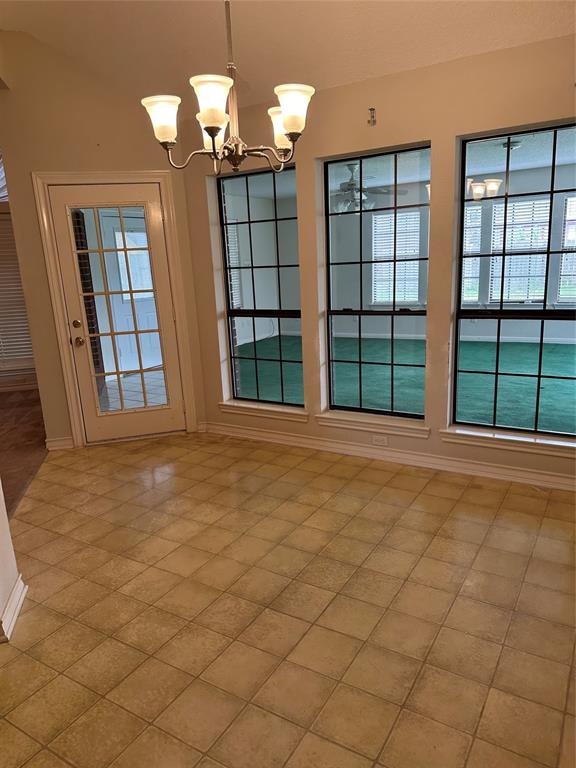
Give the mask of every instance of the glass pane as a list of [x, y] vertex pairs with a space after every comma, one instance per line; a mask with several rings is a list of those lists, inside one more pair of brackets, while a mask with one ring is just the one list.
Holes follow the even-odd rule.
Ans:
[[561, 254], [550, 254], [549, 259], [549, 271], [547, 305], [552, 308], [570, 309], [576, 305], [576, 252], [570, 252]]
[[359, 388], [359, 365], [350, 363], [332, 363], [332, 388], [333, 404], [339, 406], [356, 407], [360, 407]]
[[263, 266], [274, 265], [277, 263], [276, 240], [276, 231], [274, 221], [262, 222], [250, 225], [252, 244], [252, 257], [254, 266]]
[[390, 207], [394, 206], [394, 154], [376, 156], [362, 159], [362, 183], [364, 196], [363, 201], [363, 209]]
[[250, 231], [250, 225], [246, 224], [235, 224], [224, 227], [224, 232], [228, 267], [240, 267], [251, 266]]
[[477, 305], [480, 301], [480, 277], [482, 265], [488, 266], [487, 260], [474, 257], [462, 259], [462, 276], [461, 299], [461, 306]]
[[116, 370], [116, 363], [114, 355], [112, 336], [101, 336], [99, 337], [91, 337], [90, 340], [92, 359], [95, 374], [102, 373], [108, 373]]
[[576, 431], [576, 380], [570, 380], [542, 378], [540, 388], [538, 428], [540, 430], [574, 435]]
[[277, 221], [279, 257], [279, 264], [298, 264], [298, 229], [296, 220]]
[[544, 331], [542, 361], [542, 374], [548, 376], [567, 376], [572, 377], [576, 376], [576, 323], [571, 321], [544, 321]]
[[138, 351], [135, 334], [127, 334], [125, 335], [115, 336], [115, 341], [118, 360], [118, 371], [132, 371], [140, 369], [140, 363], [138, 355]]
[[414, 307], [425, 306], [427, 293], [427, 261], [406, 261], [404, 262], [396, 262], [395, 267], [395, 307]]
[[493, 421], [493, 416], [495, 381], [495, 376], [486, 374], [459, 373], [457, 379], [456, 421], [492, 425]]
[[124, 251], [104, 252], [104, 258], [107, 283], [107, 290], [112, 291], [129, 291], [129, 285], [125, 255]]
[[104, 290], [104, 286], [99, 253], [82, 253], [77, 256], [82, 289], [84, 293], [100, 292]]
[[360, 160], [347, 160], [336, 163], [330, 163], [328, 166], [328, 183], [329, 205], [330, 213], [339, 213], [347, 211], [356, 211], [360, 209], [360, 185], [359, 181], [360, 171]]
[[260, 400], [268, 400], [278, 402], [282, 402], [281, 377], [281, 367], [279, 362], [257, 360], [257, 367], [259, 394]]
[[282, 318], [280, 322], [282, 341], [282, 356], [284, 360], [302, 361], [301, 323], [300, 318]]
[[250, 217], [252, 221], [267, 219], [273, 219], [275, 215], [274, 190], [272, 173], [263, 173], [261, 174], [254, 174], [247, 177], [248, 185]]
[[84, 297], [84, 303], [87, 323], [88, 333], [92, 334], [105, 333], [110, 332], [110, 327], [109, 322], [107, 305], [105, 296], [100, 295], [98, 296], [88, 296]]
[[359, 331], [359, 318], [355, 316], [333, 316], [331, 319], [331, 358], [335, 360], [348, 361], [355, 361], [359, 360], [359, 343], [358, 339]]
[[459, 370], [494, 372], [496, 365], [497, 320], [469, 319], [460, 319], [460, 326], [458, 356], [458, 366]]
[[280, 287], [281, 293], [281, 306], [283, 310], [300, 310], [300, 280], [299, 269], [294, 267], [279, 268]]
[[362, 408], [369, 409], [387, 411], [391, 411], [391, 367], [388, 365], [378, 365], [362, 364]]
[[118, 208], [98, 208], [98, 216], [103, 249], [108, 249], [125, 248], [122, 232], [122, 227]]
[[254, 336], [254, 324], [252, 318], [240, 317], [242, 318], [231, 318], [230, 323], [231, 341], [233, 354], [238, 357], [255, 357]]
[[393, 370], [394, 402], [393, 400], [394, 411], [423, 415], [424, 411], [424, 405], [425, 371], [424, 367], [408, 367], [394, 365]]
[[363, 291], [364, 309], [382, 309], [391, 308], [393, 300], [393, 280], [395, 267], [393, 262], [378, 262], [371, 265], [365, 265], [362, 267], [363, 281]]
[[303, 405], [304, 401], [303, 388], [303, 376], [301, 363], [289, 363], [283, 362], [282, 369], [284, 392], [284, 402], [294, 404]]
[[259, 358], [267, 358], [276, 360], [280, 358], [279, 333], [279, 321], [275, 318], [255, 318], [256, 341], [256, 356]]
[[100, 412], [108, 412], [121, 410], [121, 404], [119, 390], [119, 385], [117, 375], [99, 377], [95, 379]]
[[556, 163], [554, 185], [556, 189], [576, 188], [576, 127], [557, 130]]
[[467, 142], [466, 147], [466, 174], [465, 195], [467, 199], [472, 199], [472, 182], [482, 182], [487, 178], [504, 178], [506, 169], [507, 139], [499, 136], [500, 138]]
[[509, 178], [509, 194], [546, 191], [550, 189], [553, 145], [553, 131], [541, 131], [534, 133], [527, 133], [517, 136], [512, 136], [510, 145]]
[[391, 344], [390, 340], [391, 332], [391, 316], [362, 316], [361, 321], [362, 348], [361, 352], [363, 362], [391, 362]]
[[[526, 252], [547, 250], [548, 245], [548, 239], [550, 220], [550, 201], [549, 196], [533, 196], [535, 197], [508, 198], [506, 209], [506, 252]], [[492, 252], [500, 252], [502, 248], [504, 217], [504, 202], [494, 202], [492, 237]]]
[[149, 254], [148, 251], [128, 251], [127, 255], [130, 272], [130, 280], [132, 290], [153, 290], [153, 281]]
[[138, 335], [142, 358], [142, 365], [144, 369], [154, 368], [162, 366], [163, 362], [159, 333], [143, 333]]
[[87, 209], [75, 208], [70, 211], [76, 250], [97, 250], [99, 247], [94, 213], [93, 209]]
[[158, 323], [155, 298], [153, 293], [138, 293], [133, 295], [134, 304], [136, 316], [137, 326], [139, 330], [153, 330], [158, 329]]
[[496, 420], [496, 425], [514, 427], [525, 429], [535, 429], [535, 416], [537, 385], [538, 381], [536, 377], [510, 376], [500, 375], [498, 379], [498, 386]]
[[143, 206], [135, 206], [131, 207], [124, 207], [121, 209], [126, 243], [126, 248], [148, 248], [148, 242], [146, 230], [145, 212]]
[[247, 189], [245, 177], [233, 177], [221, 179], [222, 201], [222, 205], [225, 222], [244, 221], [248, 221], [247, 193]]
[[[492, 209], [495, 202], [488, 200], [477, 202], [466, 202], [463, 214], [463, 242], [462, 246], [464, 255], [474, 255], [484, 253], [490, 253], [492, 249], [489, 224], [492, 219]], [[501, 250], [501, 244], [498, 249]]]
[[360, 309], [360, 264], [357, 265], [334, 265], [330, 267], [331, 275], [331, 309]]
[[568, 192], [554, 194], [552, 221], [551, 250], [557, 251], [564, 250], [576, 249], [576, 192]]
[[[546, 266], [547, 258], [545, 254], [525, 254], [521, 255], [506, 255], [504, 262], [504, 272], [503, 299], [504, 303], [516, 303], [542, 306], [544, 297]], [[500, 282], [497, 278], [494, 285]]]
[[123, 332], [134, 330], [134, 318], [132, 308], [132, 304], [129, 293], [125, 294], [111, 294], [109, 297], [111, 310], [112, 314], [113, 330]]
[[168, 401], [167, 396], [165, 377], [163, 369], [162, 370], [146, 371], [143, 375], [148, 406], [153, 406], [166, 405]]
[[275, 309], [279, 309], [278, 286], [278, 276], [276, 268], [260, 268], [253, 270], [255, 297], [255, 308], [260, 310]]
[[[364, 212], [361, 217], [362, 225], [362, 261], [388, 261], [394, 259], [394, 229], [395, 213], [392, 209], [387, 211], [371, 212]], [[357, 216], [340, 218], [352, 218], [357, 221]]]
[[427, 204], [429, 200], [426, 186], [430, 181], [430, 149], [418, 150], [398, 153], [397, 158], [397, 205]]
[[502, 320], [500, 334], [499, 371], [507, 373], [521, 373], [538, 374], [540, 343], [541, 320]]
[[254, 360], [242, 359], [238, 360], [233, 360], [233, 368], [235, 373], [236, 389], [236, 396], [242, 398], [257, 399], [256, 378], [256, 364]]
[[120, 378], [123, 396], [124, 408], [127, 409], [141, 408], [145, 407], [145, 403], [142, 379], [141, 374], [129, 374]]
[[253, 287], [252, 276], [252, 270], [243, 268], [245, 269], [232, 269], [228, 270], [228, 283], [230, 307], [233, 309], [254, 309]]
[[297, 217], [296, 174], [295, 169], [286, 169], [281, 173], [274, 177], [276, 189], [276, 205], [277, 215], [279, 218], [288, 217]]
[[424, 365], [426, 360], [426, 318], [422, 316], [410, 317], [398, 316], [394, 318], [394, 347], [393, 351], [395, 364], [399, 363], [413, 365]]
[[330, 260], [332, 263], [343, 262], [354, 262], [360, 260], [360, 215], [352, 214], [354, 215], [331, 216], [329, 221], [330, 233]]

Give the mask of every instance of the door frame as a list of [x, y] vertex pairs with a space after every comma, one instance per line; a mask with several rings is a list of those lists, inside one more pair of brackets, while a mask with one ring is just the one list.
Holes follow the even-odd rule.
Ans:
[[185, 309], [186, 305], [175, 216], [174, 196], [170, 171], [90, 172], [32, 172], [32, 179], [50, 292], [71, 425], [73, 448], [87, 445], [81, 402], [72, 346], [70, 340], [64, 290], [60, 270], [60, 263], [50, 203], [49, 191], [51, 186], [135, 184], [153, 183], [159, 185], [163, 216], [163, 222], [176, 333], [186, 431], [193, 432], [197, 430], [197, 413], [194, 389], [190, 333]]

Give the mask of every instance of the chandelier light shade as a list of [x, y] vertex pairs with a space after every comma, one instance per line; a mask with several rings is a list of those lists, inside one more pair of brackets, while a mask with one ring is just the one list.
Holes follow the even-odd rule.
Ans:
[[472, 196], [474, 200], [479, 200], [483, 198], [486, 192], [486, 184], [483, 182], [471, 182], [471, 186]]
[[162, 95], [144, 98], [141, 102], [147, 111], [151, 120], [155, 137], [160, 142], [175, 142], [177, 135], [177, 113], [181, 100], [178, 96]]
[[[246, 157], [257, 157], [265, 159], [273, 171], [280, 172], [293, 157], [295, 144], [304, 130], [309, 102], [315, 91], [312, 86], [301, 84], [285, 84], [277, 86], [274, 90], [280, 104], [268, 110], [273, 126], [275, 146], [259, 145], [250, 147], [240, 138], [237, 98], [235, 87], [236, 67], [233, 61], [230, 0], [225, 0], [226, 27], [228, 51], [227, 75], [198, 75], [190, 78], [190, 84], [194, 89], [200, 110], [196, 116], [202, 130], [203, 148], [192, 151], [182, 164], [175, 163], [172, 155], [177, 135], [177, 112], [181, 99], [173, 95], [153, 96], [142, 99], [141, 103], [146, 109], [151, 119], [155, 137], [166, 151], [170, 165], [179, 169], [185, 168], [195, 155], [204, 155], [212, 158], [215, 175], [221, 174], [224, 161], [229, 163], [233, 171], [237, 171]], [[224, 138], [229, 124], [229, 136]]]
[[502, 181], [501, 179], [488, 179], [488, 178], [484, 180], [486, 191], [486, 197], [493, 197], [497, 195], [499, 191]]

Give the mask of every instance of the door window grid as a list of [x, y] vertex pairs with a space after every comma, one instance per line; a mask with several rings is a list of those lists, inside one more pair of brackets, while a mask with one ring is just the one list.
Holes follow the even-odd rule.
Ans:
[[[296, 240], [291, 253], [287, 255], [288, 232], [280, 227], [293, 226], [292, 238], [297, 237], [295, 199], [295, 169], [287, 169], [282, 172], [284, 191], [292, 185], [294, 189], [285, 196], [294, 199], [287, 204], [288, 213], [279, 211], [280, 192], [276, 175], [270, 172], [259, 172], [218, 179], [224, 265], [226, 277], [227, 318], [233, 393], [235, 399], [299, 406], [304, 406], [300, 322], [299, 269]], [[267, 215], [253, 211], [251, 183], [254, 187], [257, 182], [268, 187], [269, 201], [273, 206]], [[263, 257], [261, 252], [262, 240], [268, 244]]]
[[[466, 201], [466, 180], [472, 173], [466, 165], [469, 146], [482, 140], [464, 141], [462, 180], [461, 253], [457, 326], [458, 342], [455, 348], [457, 374], [454, 395], [453, 421], [522, 431], [561, 434], [576, 434], [576, 253], [576, 238], [572, 235], [576, 216], [576, 134], [572, 126], [500, 137], [506, 153], [505, 166], [502, 170], [503, 194], [479, 203]], [[511, 193], [511, 156], [524, 138], [546, 132], [552, 136], [550, 175], [546, 185], [539, 183], [535, 189]], [[565, 149], [570, 133], [573, 159], [565, 164], [561, 183], [557, 181], [559, 136]], [[484, 232], [482, 218], [491, 209], [490, 234]], [[481, 246], [488, 235], [492, 256]], [[471, 351], [475, 345], [478, 350], [475, 365]], [[471, 330], [473, 322], [483, 330]]]
[[[429, 171], [425, 178], [418, 180], [423, 193], [418, 200], [408, 200], [403, 203], [398, 191], [398, 156], [412, 153], [429, 153], [429, 147], [418, 148], [357, 159], [359, 193], [352, 206], [344, 208], [333, 201], [338, 198], [330, 187], [331, 170], [336, 165], [351, 167], [351, 161], [333, 161], [325, 164], [325, 190], [327, 218], [328, 339], [330, 407], [334, 409], [369, 412], [415, 418], [424, 418], [425, 332], [429, 193], [423, 189], [430, 180]], [[387, 206], [364, 202], [364, 165], [380, 158], [390, 158], [392, 171], [387, 189], [381, 193], [389, 197]], [[359, 288], [358, 306], [334, 306], [335, 270], [347, 265], [357, 267]], [[351, 216], [359, 219], [356, 244], [346, 257], [333, 256], [333, 220], [349, 221]], [[367, 259], [364, 254], [363, 218], [371, 216], [371, 248]], [[375, 333], [370, 330], [378, 317], [387, 325]], [[398, 332], [406, 322], [415, 329], [406, 333]], [[348, 324], [344, 333], [336, 328], [344, 320]], [[341, 356], [342, 341], [347, 342], [348, 353]], [[370, 295], [369, 309], [364, 304], [364, 295]], [[345, 386], [346, 395], [339, 396]]]
[[[107, 207], [72, 209], [71, 216], [80, 275], [81, 292], [91, 353], [90, 358], [99, 412], [104, 413], [167, 406], [168, 402], [154, 287], [148, 249], [144, 207]], [[132, 281], [138, 262], [145, 265], [150, 280], [146, 290], [134, 289]], [[106, 247], [101, 223], [107, 219], [113, 228], [113, 247]], [[143, 230], [137, 233], [125, 231], [128, 218]], [[128, 307], [120, 314], [114, 299], [119, 299]], [[137, 309], [136, 300], [141, 304], [147, 299], [149, 307], [145, 317], [142, 305]], [[111, 280], [118, 284], [118, 290], [109, 287]], [[120, 321], [129, 327], [123, 329], [118, 327]], [[122, 363], [122, 357], [129, 357], [128, 361]], [[135, 239], [140, 247], [135, 247]]]

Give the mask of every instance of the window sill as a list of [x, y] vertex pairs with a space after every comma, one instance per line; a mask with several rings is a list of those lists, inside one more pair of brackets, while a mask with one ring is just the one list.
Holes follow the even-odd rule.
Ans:
[[327, 411], [315, 416], [316, 420], [319, 425], [328, 427], [349, 429], [364, 432], [395, 435], [424, 439], [428, 439], [431, 429], [418, 422], [400, 418], [392, 419], [386, 416], [380, 416], [376, 414], [365, 415], [361, 414], [352, 414], [334, 411]]
[[289, 406], [265, 404], [256, 402], [253, 403], [245, 401], [235, 400], [231, 400], [218, 403], [221, 412], [230, 414], [254, 416], [261, 418], [266, 418], [287, 421], [306, 423], [309, 419], [309, 414], [305, 409]]
[[503, 450], [562, 457], [573, 459], [576, 448], [576, 441], [569, 438], [557, 438], [553, 437], [524, 435], [520, 433], [511, 433], [453, 426], [446, 429], [440, 430], [441, 439], [445, 442], [485, 447], [491, 447]]

